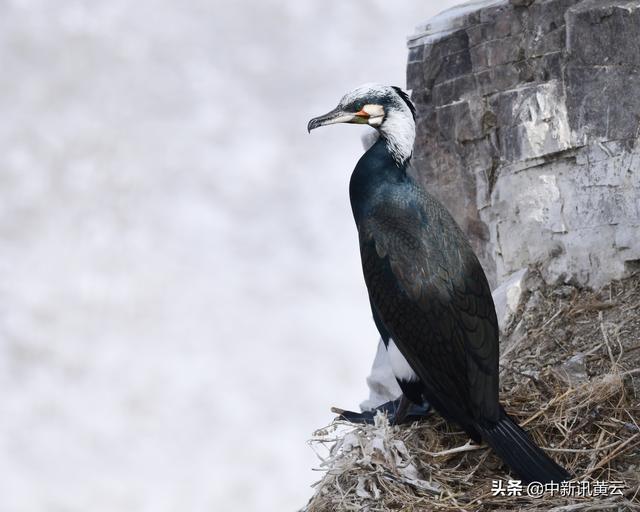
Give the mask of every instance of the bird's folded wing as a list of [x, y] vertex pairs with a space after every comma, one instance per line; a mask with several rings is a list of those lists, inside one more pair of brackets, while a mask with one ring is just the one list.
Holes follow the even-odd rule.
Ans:
[[[498, 375], [498, 326], [489, 286], [483, 271], [464, 235], [446, 210], [432, 198], [421, 192], [411, 189], [376, 202], [360, 232], [361, 246], [365, 276], [368, 267], [382, 269], [386, 265], [390, 274], [385, 280], [387, 286], [393, 281], [406, 296], [401, 305], [404, 315], [398, 325], [387, 325], [404, 355], [423, 381], [437, 393], [454, 401], [469, 404], [474, 416], [490, 418], [499, 414], [497, 399]], [[366, 283], [374, 288], [383, 281], [373, 278]], [[374, 297], [377, 290], [369, 290]]]

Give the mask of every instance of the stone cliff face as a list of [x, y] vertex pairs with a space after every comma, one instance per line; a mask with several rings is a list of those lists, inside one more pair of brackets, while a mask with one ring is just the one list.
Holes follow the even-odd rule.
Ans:
[[530, 263], [540, 263], [546, 281], [570, 281], [595, 287], [640, 268], [640, 17], [640, 0], [501, 0], [471, 2], [445, 12], [422, 26], [410, 40], [407, 84], [420, 111], [414, 163], [420, 181], [449, 208], [470, 237], [493, 284]]

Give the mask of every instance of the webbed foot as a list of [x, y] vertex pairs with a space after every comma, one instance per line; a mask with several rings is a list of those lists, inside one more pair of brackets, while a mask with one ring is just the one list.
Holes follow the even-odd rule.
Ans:
[[336, 419], [358, 424], [374, 424], [374, 419], [379, 410], [387, 415], [390, 425], [396, 425], [407, 424], [422, 420], [428, 416], [431, 410], [430, 404], [425, 401], [421, 406], [411, 402], [403, 395], [402, 397], [392, 401], [387, 402], [374, 409], [358, 413], [337, 408], [332, 408], [332, 412], [339, 414]]

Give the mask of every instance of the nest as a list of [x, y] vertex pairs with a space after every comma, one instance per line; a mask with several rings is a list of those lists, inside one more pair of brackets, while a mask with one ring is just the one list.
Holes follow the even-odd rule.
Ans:
[[402, 510], [449, 511], [519, 510], [535, 511], [640, 510], [640, 276], [616, 282], [597, 292], [566, 286], [547, 288], [541, 282], [528, 292], [504, 337], [501, 361], [501, 401], [508, 413], [518, 421], [547, 453], [571, 472], [577, 481], [586, 481], [595, 486], [602, 481], [619, 483], [617, 494], [584, 497], [545, 493], [542, 497], [493, 495], [492, 482], [509, 480], [508, 468], [488, 447], [469, 444], [468, 436], [435, 414], [420, 422], [407, 426], [390, 426], [385, 416], [378, 415], [375, 425], [363, 426], [337, 422], [317, 432], [311, 442], [322, 461], [319, 469], [324, 472], [305, 511], [361, 510], [372, 511]]

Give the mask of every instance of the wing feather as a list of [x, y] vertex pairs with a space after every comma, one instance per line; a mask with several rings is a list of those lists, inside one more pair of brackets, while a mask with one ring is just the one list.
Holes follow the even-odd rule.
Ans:
[[371, 299], [399, 348], [431, 393], [443, 398], [449, 410], [444, 412], [461, 422], [457, 416], [480, 416], [486, 419], [499, 416], [498, 395], [498, 326], [489, 286], [481, 266], [461, 230], [445, 209], [431, 197], [414, 186], [407, 185], [404, 189], [387, 190], [378, 197], [366, 218], [359, 227], [360, 241], [364, 272]]

